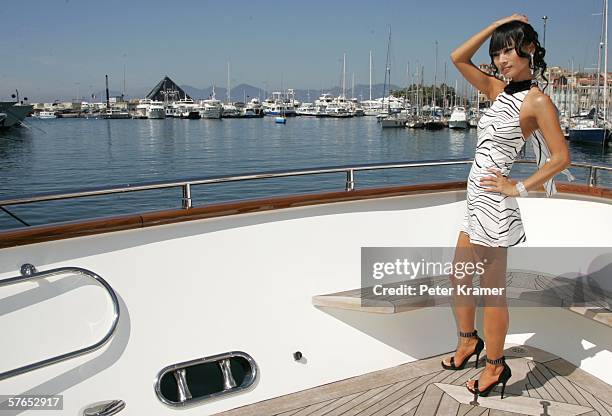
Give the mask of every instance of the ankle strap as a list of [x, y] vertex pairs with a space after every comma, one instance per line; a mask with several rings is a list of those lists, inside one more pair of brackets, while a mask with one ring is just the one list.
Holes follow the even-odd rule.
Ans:
[[505, 363], [505, 356], [500, 357], [500, 358], [492, 360], [487, 356], [486, 358], [486, 362], [492, 365], [496, 365]]
[[459, 332], [459, 336], [462, 337], [470, 338], [477, 337], [477, 330], [472, 331], [474, 332]]

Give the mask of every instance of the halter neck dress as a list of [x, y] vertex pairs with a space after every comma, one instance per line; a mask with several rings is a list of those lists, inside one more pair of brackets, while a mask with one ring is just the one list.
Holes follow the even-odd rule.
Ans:
[[[477, 143], [474, 160], [467, 181], [467, 210], [460, 230], [468, 235], [471, 243], [491, 247], [510, 247], [527, 241], [518, 204], [516, 198], [497, 192], [486, 191], [480, 184], [480, 178], [494, 175], [487, 168], [495, 168], [501, 171], [502, 175], [507, 177], [517, 156], [527, 140], [532, 140], [535, 155], [539, 167], [545, 164], [550, 154], [542, 133], [537, 129], [525, 140], [520, 126], [519, 117], [522, 104], [531, 87], [538, 84], [534, 79], [517, 82], [510, 82], [480, 118], [477, 129]], [[547, 195], [550, 196], [556, 192], [553, 180], [551, 179], [544, 184]], [[563, 173], [572, 181], [571, 174], [566, 169]]]

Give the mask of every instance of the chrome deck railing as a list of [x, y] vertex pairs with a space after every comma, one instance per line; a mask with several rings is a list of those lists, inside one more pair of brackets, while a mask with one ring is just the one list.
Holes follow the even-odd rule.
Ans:
[[[40, 202], [73, 199], [87, 197], [174, 188], [182, 188], [182, 208], [187, 209], [192, 208], [191, 187], [198, 185], [213, 184], [251, 180], [324, 174], [344, 172], [346, 174], [345, 191], [351, 191], [355, 189], [355, 172], [362, 171], [372, 171], [390, 169], [464, 165], [473, 163], [473, 159], [443, 159], [439, 160], [425, 160], [409, 162], [395, 162], [354, 165], [344, 165], [295, 170], [279, 170], [247, 173], [227, 176], [214, 176], [190, 178], [168, 181], [145, 182], [114, 187], [101, 187], [76, 190], [60, 193], [47, 193], [37, 194], [26, 197], [0, 200], [0, 208], [20, 221], [22, 221], [4, 207]], [[589, 186], [597, 186], [597, 171], [612, 171], [612, 165], [606, 164], [594, 164], [581, 162], [571, 163], [571, 167], [584, 168], [588, 170], [587, 182]], [[515, 162], [536, 164], [535, 160], [520, 159]]]
[[12, 369], [0, 372], [0, 381], [17, 375], [25, 373], [47, 366], [83, 355], [96, 350], [108, 342], [115, 332], [117, 327], [120, 315], [120, 308], [118, 298], [112, 287], [101, 277], [92, 271], [78, 267], [63, 267], [39, 272], [30, 264], [24, 264], [21, 268], [21, 275], [14, 277], [0, 280], [0, 287], [38, 279], [44, 279], [65, 274], [73, 274], [85, 278], [89, 278], [102, 287], [110, 298], [112, 305], [112, 320], [108, 330], [99, 340], [92, 344], [81, 348]]

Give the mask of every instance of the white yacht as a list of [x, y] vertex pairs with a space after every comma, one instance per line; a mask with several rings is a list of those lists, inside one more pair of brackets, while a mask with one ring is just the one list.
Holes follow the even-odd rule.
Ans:
[[178, 101], [173, 102], [170, 106], [170, 112], [168, 111], [169, 107], [166, 107], [166, 116], [188, 119], [200, 119], [200, 114], [198, 106], [191, 98], [186, 96]]
[[307, 103], [302, 103], [302, 105], [296, 109], [296, 111], [297, 115], [302, 116], [317, 116], [317, 106], [313, 103], [305, 102]]
[[243, 118], [260, 118], [264, 117], [264, 111], [263, 106], [261, 102], [258, 98], [254, 97], [241, 109]]
[[366, 116], [376, 116], [382, 112], [382, 102], [379, 100], [366, 100], [361, 102], [361, 105], [363, 109]]
[[341, 118], [348, 118], [354, 116], [353, 103], [344, 96], [340, 94], [340, 96], [334, 98], [327, 104], [326, 108], [326, 112], [328, 117]]
[[146, 117], [149, 119], [164, 119], [166, 115], [164, 106], [162, 102], [160, 101], [152, 101], [149, 105], [149, 106], [146, 112]]
[[166, 116], [166, 112], [164, 106], [162, 102], [149, 99], [140, 99], [136, 109], [133, 118], [144, 119], [164, 119]]
[[366, 115], [364, 110], [361, 104], [357, 98], [353, 98], [349, 101], [350, 105], [350, 110], [354, 117], [361, 117]]
[[242, 112], [240, 108], [239, 108], [233, 103], [223, 103], [222, 106], [223, 110], [222, 111], [222, 117], [225, 118], [239, 118], [242, 116]]
[[222, 115], [223, 109], [221, 105], [220, 101], [216, 100], [209, 99], [205, 100], [200, 101], [199, 111], [201, 118], [206, 119], [220, 119]]
[[277, 91], [272, 93], [272, 97], [267, 98], [262, 104], [264, 109], [264, 114], [270, 116], [276, 116], [283, 115], [287, 117], [290, 116], [296, 116], [295, 100], [287, 98], [283, 93]]
[[460, 106], [454, 107], [448, 122], [448, 127], [452, 129], [468, 129], [468, 124], [467, 113], [465, 108]]
[[220, 100], [216, 99], [215, 88], [213, 84], [211, 96], [207, 99], [199, 101], [199, 107], [198, 107], [201, 118], [208, 119], [221, 119], [223, 111], [223, 106]]
[[37, 118], [42, 119], [54, 119], [58, 117], [54, 111], [41, 111], [35, 114], [36, 119]]
[[101, 114], [101, 118], [106, 119], [128, 119], [130, 118], [130, 114], [124, 109], [119, 107], [115, 107], [111, 106], [111, 108], [102, 113]]
[[136, 107], [133, 117], [133, 118], [140, 119], [145, 119], [147, 118], [147, 114], [150, 104], [152, 100], [148, 99], [141, 99], [140, 98], [139, 103]]
[[329, 105], [333, 102], [334, 98], [331, 94], [325, 93], [322, 94], [322, 95], [318, 97], [315, 101], [315, 106], [318, 108], [319, 112], [325, 112], [326, 109], [328, 105]]
[[[508, 249], [509, 327], [503, 353], [513, 373], [501, 399], [498, 386], [488, 397], [473, 397], [463, 385], [468, 378], [477, 378], [484, 367], [484, 352], [476, 369], [473, 357], [462, 371], [442, 370], [439, 361], [453, 353], [457, 340], [455, 321], [448, 297], [422, 298], [377, 296], [375, 287], [364, 285], [361, 276], [372, 277], [371, 262], [394, 261], [412, 252], [411, 261], [451, 259], [465, 209], [466, 185], [465, 181], [374, 186], [353, 171], [420, 168], [445, 169], [450, 160], [407, 162], [403, 164], [319, 167], [312, 171], [262, 172], [149, 184], [131, 184], [125, 188], [93, 189], [0, 201], [0, 207], [15, 207], [35, 201], [39, 206], [57, 198], [117, 194], [127, 191], [156, 192], [162, 186], [176, 188], [184, 209], [126, 214], [121, 216], [33, 226], [0, 232], [0, 331], [2, 335], [0, 382], [3, 408], [15, 403], [8, 398], [52, 394], [44, 406], [66, 415], [317, 415], [609, 415], [612, 410], [612, 323], [610, 265], [612, 230], [612, 190], [595, 185], [557, 183], [558, 194], [549, 199], [536, 190], [518, 201], [528, 237], [528, 246]], [[343, 189], [192, 206], [190, 185], [249, 180], [269, 192], [266, 181], [328, 172], [335, 175], [345, 169], [347, 177], [336, 184]], [[448, 289], [449, 277], [433, 273], [424, 279], [381, 281], [388, 290], [421, 284]], [[9, 411], [12, 415], [39, 416], [39, 407]], [[611, 165], [586, 165], [593, 175], [609, 172]], [[476, 327], [482, 335], [482, 312], [477, 310]], [[380, 252], [363, 249], [379, 246]], [[459, 167], [470, 161], [456, 160]]]
[[347, 107], [337, 102], [333, 102], [326, 107], [326, 113], [328, 117], [337, 118], [348, 118], [353, 116]]

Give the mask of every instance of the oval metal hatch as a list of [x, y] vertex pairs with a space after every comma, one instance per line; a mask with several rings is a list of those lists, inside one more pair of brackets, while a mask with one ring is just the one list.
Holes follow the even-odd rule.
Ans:
[[158, 374], [155, 381], [155, 391], [160, 401], [169, 406], [180, 407], [199, 403], [228, 394], [236, 393], [250, 387], [256, 379], [258, 371], [256, 362], [249, 354], [239, 351], [233, 351], [213, 356], [201, 358], [168, 366], [162, 369]]

